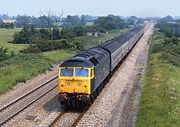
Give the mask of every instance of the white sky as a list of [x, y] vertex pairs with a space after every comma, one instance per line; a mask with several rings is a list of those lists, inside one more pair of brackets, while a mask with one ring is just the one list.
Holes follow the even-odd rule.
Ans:
[[69, 15], [80, 15], [85, 14], [97, 16], [112, 14], [124, 16], [129, 16], [133, 15], [141, 17], [154, 16], [164, 16], [169, 15], [176, 16], [180, 16], [180, 0], [1, 0], [0, 5], [0, 14], [8, 14], [12, 16], [12, 15], [23, 14], [39, 16], [41, 11], [45, 13], [47, 10], [51, 10], [55, 12], [59, 12], [64, 11], [64, 16]]

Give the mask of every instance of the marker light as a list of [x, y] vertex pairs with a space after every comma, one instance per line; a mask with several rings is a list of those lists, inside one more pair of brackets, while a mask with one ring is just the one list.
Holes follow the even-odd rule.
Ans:
[[81, 86], [81, 83], [78, 83], [78, 86]]
[[70, 86], [70, 82], [69, 83], [68, 81], [67, 86]]

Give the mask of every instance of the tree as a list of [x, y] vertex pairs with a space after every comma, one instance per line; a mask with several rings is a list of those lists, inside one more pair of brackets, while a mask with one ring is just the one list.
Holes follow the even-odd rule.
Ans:
[[16, 25], [15, 23], [16, 27], [21, 28], [28, 25], [32, 23], [31, 21], [31, 17], [29, 16], [24, 15], [22, 16], [18, 15], [16, 21], [17, 19]]
[[177, 19], [176, 22], [179, 23], [180, 23], [180, 19]]
[[0, 26], [3, 22], [0, 18]]
[[167, 16], [159, 20], [161, 21], [158, 22], [162, 23], [174, 22], [172, 21], [174, 21], [172, 17], [168, 15]]
[[180, 36], [180, 24], [168, 23], [163, 23], [165, 22], [161, 23], [163, 22], [159, 23], [158, 22], [157, 27], [161, 28], [160, 29], [160, 32], [162, 32], [166, 34], [166, 36], [170, 38], [174, 36], [179, 38]]
[[61, 39], [61, 31], [57, 28], [53, 28], [52, 35], [53, 33], [53, 40], [56, 40]]
[[42, 28], [46, 28], [50, 29], [53, 28], [53, 21], [50, 17], [43, 15], [45, 16], [41, 16], [38, 18], [40, 23], [39, 22], [39, 27]]
[[83, 36], [85, 29], [84, 31], [83, 27], [75, 27], [73, 31], [76, 37], [77, 36]]
[[14, 24], [12, 23], [1, 23], [0, 26], [0, 28], [11, 29], [15, 28], [14, 27]]
[[96, 25], [98, 29], [102, 28], [108, 30], [117, 29], [121, 29], [127, 27], [128, 25], [125, 21], [118, 16], [110, 15], [109, 15], [105, 17], [100, 17], [96, 20], [95, 20], [94, 24]]
[[24, 27], [23, 28], [19, 33], [15, 33], [14, 38], [14, 39], [13, 43], [24, 44], [30, 44], [34, 43], [39, 40], [41, 40], [42, 36], [41, 38], [40, 32], [36, 29], [35, 30], [34, 26], [30, 25], [28, 25]]
[[130, 16], [128, 20], [129, 24], [132, 25], [136, 24], [136, 23], [138, 19], [136, 16]]
[[75, 35], [72, 28], [64, 28], [63, 30], [62, 28], [61, 34], [63, 39], [73, 39], [71, 38], [75, 37]]
[[63, 9], [61, 13], [62, 14], [57, 15], [50, 10], [48, 11], [47, 12], [47, 16], [43, 14], [43, 16], [41, 16], [41, 17], [45, 23], [46, 25], [47, 23], [47, 27], [45, 27], [49, 29], [50, 32], [51, 30], [51, 39], [52, 41], [54, 37], [53, 36], [53, 29], [59, 29], [60, 31], [60, 26], [61, 20], [63, 13]]
[[41, 37], [46, 40], [51, 39], [51, 31], [48, 29], [41, 29], [39, 30], [41, 34]]
[[32, 17], [31, 21], [33, 26], [37, 28], [41, 28], [42, 25], [40, 24], [42, 24], [39, 18]]
[[74, 27], [82, 25], [81, 22], [80, 18], [77, 16], [72, 16], [68, 15], [64, 20], [63, 22], [65, 23], [61, 26], [65, 27], [63, 28], [68, 27]]

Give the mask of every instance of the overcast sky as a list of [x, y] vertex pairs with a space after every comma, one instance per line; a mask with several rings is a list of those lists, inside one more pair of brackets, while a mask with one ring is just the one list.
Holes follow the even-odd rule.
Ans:
[[124, 16], [128, 16], [133, 15], [141, 17], [154, 16], [164, 16], [169, 15], [176, 16], [180, 16], [180, 0], [1, 0], [0, 5], [0, 14], [7, 14], [11, 16], [13, 15], [22, 14], [39, 16], [41, 13], [39, 12], [44, 12], [48, 10], [51, 10], [55, 12], [60, 12], [63, 8], [64, 14], [64, 16], [69, 15], [80, 15], [85, 14], [97, 16], [112, 14]]

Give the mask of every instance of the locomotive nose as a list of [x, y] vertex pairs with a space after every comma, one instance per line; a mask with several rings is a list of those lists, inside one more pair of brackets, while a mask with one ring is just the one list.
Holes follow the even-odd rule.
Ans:
[[88, 80], [86, 80], [82, 79], [84, 80], [77, 79], [79, 80], [75, 79], [77, 80], [60, 80], [59, 83], [59, 89], [60, 93], [75, 93], [80, 94], [78, 93], [86, 94], [84, 93], [88, 94], [89, 93], [89, 89], [88, 85], [89, 87], [88, 82], [89, 84]]

